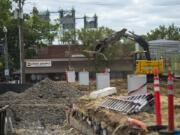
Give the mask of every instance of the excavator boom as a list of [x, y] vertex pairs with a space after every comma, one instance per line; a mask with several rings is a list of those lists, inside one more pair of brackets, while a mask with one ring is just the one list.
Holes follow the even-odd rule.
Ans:
[[104, 39], [98, 42], [95, 47], [95, 52], [102, 53], [108, 46], [109, 45], [114, 43], [118, 41], [124, 36], [126, 31], [128, 30], [126, 29], [122, 29], [122, 30], [115, 33], [114, 33], [108, 37], [107, 37]]
[[95, 49], [96, 54], [99, 53], [105, 52], [104, 51], [108, 46], [109, 45], [114, 43], [118, 41], [122, 38], [124, 37], [134, 41], [138, 43], [143, 49], [145, 51], [145, 55], [147, 60], [151, 60], [149, 49], [149, 45], [147, 41], [141, 36], [135, 34], [131, 32], [129, 32], [128, 34], [127, 29], [124, 28], [120, 31], [116, 32], [111, 35], [100, 41], [96, 44]]

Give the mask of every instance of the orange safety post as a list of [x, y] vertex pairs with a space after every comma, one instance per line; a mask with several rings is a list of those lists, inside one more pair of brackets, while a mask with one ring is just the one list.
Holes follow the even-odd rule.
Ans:
[[174, 129], [174, 98], [173, 83], [173, 77], [170, 69], [169, 68], [168, 79], [167, 85], [168, 93], [168, 129], [169, 131], [173, 131]]
[[161, 125], [162, 124], [161, 115], [161, 109], [160, 94], [160, 90], [159, 81], [158, 68], [155, 68], [154, 71], [154, 95], [155, 101], [155, 105], [154, 109], [155, 107], [156, 121], [156, 125]]

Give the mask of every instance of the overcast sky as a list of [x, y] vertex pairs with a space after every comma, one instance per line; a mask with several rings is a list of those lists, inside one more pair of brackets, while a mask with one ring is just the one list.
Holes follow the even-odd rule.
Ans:
[[[115, 30], [119, 30], [123, 28], [126, 28], [138, 34], [144, 34], [157, 27], [160, 25], [168, 25], [173, 23], [178, 26], [180, 26], [180, 0], [108, 0], [54, 0], [26, 0], [26, 5], [25, 3], [24, 10], [25, 12], [29, 12], [31, 11], [33, 6], [35, 6], [41, 11], [47, 10], [54, 11], [61, 9], [70, 10], [73, 6], [76, 11], [76, 17], [81, 17], [85, 15], [92, 16], [96, 13], [98, 17], [98, 25], [101, 26], [106, 26], [111, 28]], [[84, 20], [80, 21], [81, 20], [77, 21], [77, 26], [79, 27], [83, 27], [83, 21]], [[58, 14], [54, 14], [53, 13], [52, 18], [54, 18], [58, 17]]]

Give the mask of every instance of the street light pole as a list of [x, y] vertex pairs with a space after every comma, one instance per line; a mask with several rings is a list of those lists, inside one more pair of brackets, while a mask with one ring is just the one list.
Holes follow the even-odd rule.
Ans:
[[23, 35], [22, 30], [22, 24], [23, 18], [22, 5], [22, 1], [20, 0], [18, 2], [19, 11], [18, 9], [19, 13], [18, 11], [19, 27], [18, 25], [19, 33], [19, 41], [20, 55], [20, 83], [23, 84], [25, 83], [25, 76], [24, 61], [24, 47], [23, 38], [22, 33]]
[[7, 29], [4, 25], [3, 30], [3, 31], [5, 35], [5, 40], [4, 38], [5, 42], [4, 48], [4, 52], [5, 60], [4, 58], [5, 62], [5, 69], [4, 73], [6, 78], [6, 82], [9, 78], [9, 63], [8, 54], [8, 50], [7, 37]]

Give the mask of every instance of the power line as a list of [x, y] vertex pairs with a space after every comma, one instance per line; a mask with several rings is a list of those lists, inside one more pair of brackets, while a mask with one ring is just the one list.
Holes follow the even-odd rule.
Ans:
[[[77, 2], [73, 1], [61, 1], [62, 4], [61, 5], [65, 4], [74, 5], [78, 4], [85, 5], [90, 5], [94, 6], [95, 5], [100, 6], [113, 7], [111, 6], [116, 7], [119, 6], [117, 7], [124, 5], [123, 3], [113, 2], [85, 2], [75, 1]], [[34, 6], [38, 5], [38, 3], [37, 1], [35, 2], [28, 2], [24, 3], [27, 4], [36, 5]]]
[[[113, 5], [120, 5], [120, 3], [116, 2], [103, 2], [105, 1], [101, 2], [96, 2], [98, 1], [94, 2], [80, 1], [71, 1], [73, 0], [66, 1], [68, 0], [65, 1], [61, 0], [62, 3], [72, 4], [70, 3], [77, 4], [84, 4], [88, 5], [86, 4], [93, 5], [102, 5], [106, 6]], [[122, 4], [121, 3], [121, 5], [122, 5]]]

